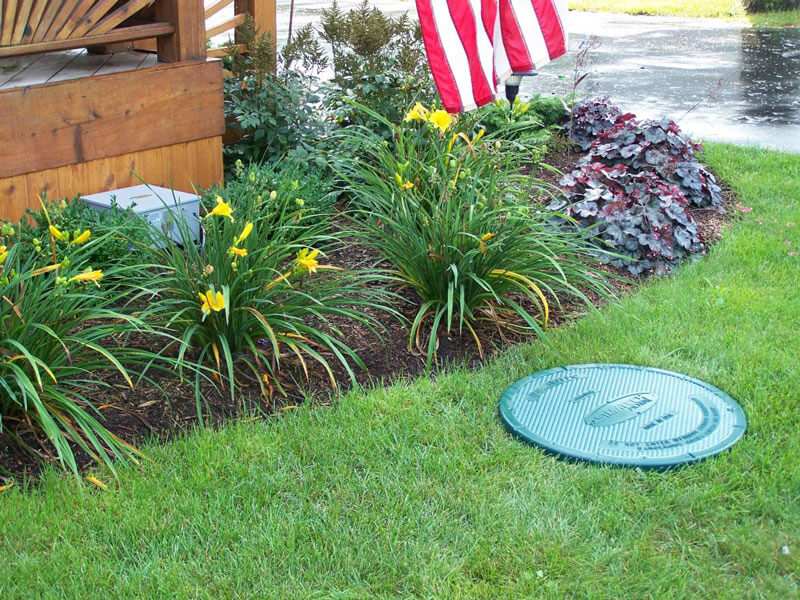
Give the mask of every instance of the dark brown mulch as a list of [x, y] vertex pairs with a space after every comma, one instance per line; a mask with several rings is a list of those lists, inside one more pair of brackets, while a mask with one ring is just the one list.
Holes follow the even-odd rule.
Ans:
[[[110, 386], [85, 392], [97, 403], [104, 423], [109, 430], [129, 442], [139, 444], [148, 439], [166, 440], [198, 426], [197, 410], [192, 384], [178, 382], [175, 376], [165, 376], [153, 382], [143, 382], [131, 391], [112, 373], [105, 382]], [[426, 373], [425, 355], [414, 348], [408, 349], [408, 328], [394, 317], [377, 310], [368, 311], [381, 328], [377, 333], [362, 325], [344, 321], [336, 323], [346, 341], [364, 361], [365, 368], [356, 370], [359, 385], [369, 386], [417, 376]], [[310, 379], [306, 381], [296, 373], [296, 383], [289, 382], [289, 397], [263, 398], [255, 385], [238, 393], [235, 400], [209, 386], [204, 391], [204, 403], [201, 408], [207, 425], [217, 426], [229, 419], [248, 414], [268, 415], [292, 408], [312, 396], [316, 401], [329, 402], [336, 397], [323, 368], [310, 365]], [[48, 460], [47, 447], [25, 424], [5, 421], [0, 437], [0, 484], [7, 478], [37, 478], [44, 458]], [[481, 357], [471, 336], [442, 336], [438, 352], [439, 364], [433, 372], [439, 372], [455, 364], [477, 366], [507, 346], [522, 341], [519, 335], [498, 333], [494, 328], [488, 326], [477, 329], [485, 350]], [[726, 192], [727, 214], [706, 210], [693, 210], [703, 240], [709, 244], [718, 241], [736, 203], [730, 192]], [[570, 171], [582, 154], [564, 145], [548, 157], [548, 166], [533, 173], [556, 189], [561, 173]], [[332, 263], [349, 269], [376, 265], [379, 257], [372, 251], [354, 244], [328, 257]], [[586, 309], [576, 304], [562, 306], [551, 315], [551, 325], [557, 325], [577, 319]], [[397, 308], [408, 318], [415, 312], [414, 292], [404, 292], [407, 301]], [[638, 282], [629, 278], [614, 282], [617, 293], [622, 295], [635, 288]], [[351, 385], [344, 369], [332, 364], [337, 378], [344, 389]], [[81, 467], [88, 467], [92, 462], [86, 454], [77, 452]], [[11, 429], [30, 448], [24, 452], [10, 433]]]

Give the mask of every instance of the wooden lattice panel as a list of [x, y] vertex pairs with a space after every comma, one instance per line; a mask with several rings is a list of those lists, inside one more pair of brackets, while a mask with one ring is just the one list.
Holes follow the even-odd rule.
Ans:
[[139, 11], [153, 4], [154, 0], [0, 0], [0, 46], [9, 46], [79, 39], [90, 36], [98, 36], [109, 33]]

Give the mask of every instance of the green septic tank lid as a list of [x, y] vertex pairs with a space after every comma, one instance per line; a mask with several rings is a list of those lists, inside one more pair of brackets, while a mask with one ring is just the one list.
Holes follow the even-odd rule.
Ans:
[[744, 434], [747, 423], [744, 411], [729, 395], [715, 387], [691, 377], [658, 369], [628, 365], [588, 364], [562, 367], [540, 372], [516, 382], [504, 392], [499, 405], [501, 418], [509, 429], [524, 440], [564, 457], [597, 463], [646, 468], [664, 468], [697, 461], [719, 453], [731, 447]]

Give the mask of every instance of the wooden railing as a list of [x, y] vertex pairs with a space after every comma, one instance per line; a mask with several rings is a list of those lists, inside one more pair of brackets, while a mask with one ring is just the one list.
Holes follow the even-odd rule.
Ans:
[[156, 38], [160, 62], [166, 62], [206, 58], [206, 43], [203, 0], [0, 0], [0, 58], [93, 46], [104, 46], [147, 39]]
[[[270, 34], [275, 42], [277, 33], [275, 0], [0, 0], [0, 58], [93, 46], [98, 47], [158, 38], [158, 43], [139, 43], [137, 47], [158, 49], [161, 62], [205, 57], [207, 40], [236, 29], [244, 23], [248, 15], [253, 17], [258, 32]], [[219, 21], [218, 15], [227, 10], [232, 13], [231, 17], [219, 23], [205, 27], [206, 20]], [[208, 54], [215, 56], [224, 55], [225, 49], [212, 49]]]
[[[205, 0], [205, 17], [207, 21], [206, 35], [209, 40], [227, 32], [231, 31], [244, 24], [248, 15], [253, 18], [256, 29], [261, 33], [265, 33], [271, 36], [273, 43], [276, 43], [277, 30], [276, 17], [276, 0]], [[230, 11], [233, 6], [232, 17], [219, 24], [213, 25], [207, 22], [214, 20], [223, 11]], [[222, 56], [227, 52], [223, 47], [209, 50], [209, 56]]]

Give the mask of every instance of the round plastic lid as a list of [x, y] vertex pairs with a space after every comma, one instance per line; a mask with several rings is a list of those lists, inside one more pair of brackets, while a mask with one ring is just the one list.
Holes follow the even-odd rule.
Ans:
[[527, 441], [564, 457], [599, 463], [646, 468], [664, 468], [697, 461], [719, 453], [731, 447], [745, 432], [747, 423], [744, 411], [729, 395], [715, 387], [688, 376], [657, 369], [628, 365], [588, 364], [563, 367], [540, 372], [516, 382], [504, 392], [500, 402], [500, 416], [511, 431]]

